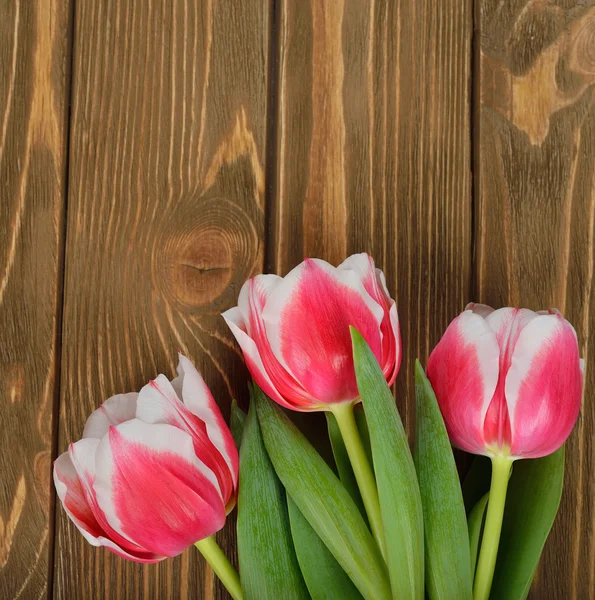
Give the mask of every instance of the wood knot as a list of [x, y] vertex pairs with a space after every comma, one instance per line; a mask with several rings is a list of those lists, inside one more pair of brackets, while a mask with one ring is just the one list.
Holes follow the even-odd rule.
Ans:
[[259, 238], [248, 214], [239, 206], [223, 198], [205, 198], [179, 202], [159, 237], [163, 242], [155, 246], [153, 257], [153, 271], [157, 285], [165, 297], [172, 301], [181, 310], [188, 312], [209, 309], [219, 310], [220, 306], [234, 302], [241, 285], [250, 275], [260, 250]]
[[[591, 9], [576, 25], [571, 32], [571, 48], [570, 48], [568, 65], [571, 70], [577, 73], [588, 76], [595, 76], [595, 9]], [[593, 82], [593, 77], [589, 78]]]

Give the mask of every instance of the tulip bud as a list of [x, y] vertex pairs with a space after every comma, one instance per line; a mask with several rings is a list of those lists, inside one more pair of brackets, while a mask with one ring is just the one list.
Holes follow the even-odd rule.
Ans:
[[222, 314], [242, 349], [248, 367], [255, 381], [270, 397], [281, 405], [297, 411], [324, 410], [335, 404], [358, 400], [349, 326], [354, 326], [362, 335], [374, 353], [389, 384], [394, 381], [400, 364], [401, 345], [396, 307], [387, 290], [383, 273], [375, 267], [372, 258], [364, 253], [350, 257], [337, 268], [320, 259], [307, 259], [283, 278], [275, 275], [260, 275], [246, 282], [240, 291], [238, 306]]
[[427, 374], [436, 394], [451, 441], [465, 451], [492, 456], [504, 455], [513, 458], [537, 458], [554, 452], [565, 442], [577, 419], [582, 399], [583, 375], [576, 334], [572, 326], [556, 310], [535, 312], [526, 309], [504, 308], [497, 310], [478, 304], [471, 304], [449, 326], [428, 360]]
[[163, 374], [137, 393], [118, 395], [109, 399], [88, 418], [81, 441], [75, 443], [54, 462], [54, 480], [58, 496], [68, 515], [87, 540], [94, 546], [104, 546], [118, 555], [133, 561], [151, 563], [179, 554], [192, 544], [213, 534], [224, 526], [226, 515], [235, 502], [238, 479], [238, 458], [235, 446], [219, 410], [203, 380], [188, 359], [180, 355], [179, 376], [170, 382]]

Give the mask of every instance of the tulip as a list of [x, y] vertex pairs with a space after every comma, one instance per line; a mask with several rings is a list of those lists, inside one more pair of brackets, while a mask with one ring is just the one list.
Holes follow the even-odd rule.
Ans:
[[401, 344], [396, 306], [387, 289], [384, 276], [367, 254], [352, 255], [336, 268], [321, 259], [307, 259], [283, 278], [275, 275], [258, 275], [244, 284], [239, 294], [238, 305], [222, 314], [242, 350], [248, 367], [255, 381], [264, 392], [280, 405], [296, 411], [332, 411], [337, 419], [355, 472], [372, 527], [381, 546], [381, 525], [374, 478], [364, 453], [353, 416], [353, 404], [360, 400], [354, 369], [350, 325], [358, 330], [372, 350], [389, 385], [395, 380], [401, 362]]
[[394, 382], [401, 361], [401, 345], [396, 307], [387, 290], [383, 273], [375, 268], [372, 258], [365, 254], [358, 254], [350, 257], [336, 268], [319, 259], [307, 259], [283, 278], [275, 275], [259, 275], [246, 282], [241, 289], [237, 306], [222, 314], [242, 349], [248, 367], [255, 381], [264, 392], [283, 407], [299, 411], [327, 410], [335, 404], [356, 402], [359, 396], [354, 371], [349, 325], [354, 326], [362, 335], [373, 351], [389, 384]]
[[552, 453], [564, 443], [576, 422], [581, 404], [583, 376], [576, 335], [572, 326], [556, 310], [535, 312], [526, 309], [504, 308], [495, 310], [483, 305], [471, 304], [450, 325], [429, 358], [426, 372], [437, 396], [451, 441], [464, 451], [491, 456], [503, 454], [515, 458], [536, 458]]
[[177, 377], [171, 382], [161, 374], [138, 393], [120, 394], [110, 398], [87, 419], [82, 439], [72, 444], [54, 463], [54, 480], [58, 496], [67, 514], [92, 546], [102, 546], [124, 558], [143, 563], [153, 563], [179, 554], [195, 543], [236, 598], [241, 596], [237, 575], [212, 537], [225, 524], [226, 514], [235, 504], [238, 481], [238, 455], [232, 437], [212, 396], [200, 375], [189, 360], [180, 353]]
[[490, 591], [502, 523], [507, 486], [512, 463], [516, 459], [542, 457], [556, 451], [567, 439], [577, 419], [581, 404], [583, 381], [583, 364], [580, 358], [576, 334], [573, 328], [557, 310], [534, 312], [526, 309], [510, 308], [493, 309], [482, 304], [471, 304], [449, 326], [428, 360], [427, 374], [436, 394], [451, 441], [460, 448], [471, 453], [488, 455], [492, 460], [492, 480], [483, 538], [474, 586], [474, 599], [479, 600], [488, 599]]

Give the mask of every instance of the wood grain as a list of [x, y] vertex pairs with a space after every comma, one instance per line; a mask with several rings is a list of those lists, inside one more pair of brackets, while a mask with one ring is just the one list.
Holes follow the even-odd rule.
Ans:
[[[237, 2], [144, 0], [136, 2], [78, 0], [76, 4], [70, 161], [59, 449], [80, 436], [86, 416], [111, 394], [138, 389], [159, 372], [173, 376], [178, 348], [193, 359], [227, 416], [231, 397], [245, 399], [247, 377], [240, 355], [219, 313], [235, 303], [243, 280], [263, 269], [263, 245], [268, 3], [261, 0]], [[226, 596], [193, 548], [178, 558], [152, 566], [139, 566], [89, 546], [58, 507], [55, 598], [209, 598]], [[226, 550], [233, 554], [234, 528], [232, 523], [218, 539]]]
[[16, 1], [0, 4], [0, 333], [0, 446], [0, 598], [39, 598], [46, 594], [52, 530], [50, 504], [50, 472], [57, 364], [59, 355], [58, 331], [61, 308], [61, 275], [64, 239], [65, 184], [67, 124], [69, 3], [50, 0]]
[[469, 300], [471, 280], [471, 184], [470, 91], [472, 2], [390, 1], [282, 2], [279, 7], [277, 138], [276, 203], [271, 207], [272, 239], [267, 259], [269, 269], [284, 274], [307, 256], [318, 256], [338, 265], [350, 253], [368, 251], [386, 274], [390, 290], [397, 300], [403, 338], [404, 361], [397, 383], [398, 403], [410, 436], [413, 432], [413, 361], [418, 355], [424, 362], [446, 325]]
[[479, 69], [476, 75], [476, 190], [477, 291], [480, 301], [495, 305], [520, 305], [535, 308], [558, 307], [575, 326], [586, 365], [586, 395], [581, 417], [568, 443], [565, 489], [559, 514], [539, 568], [531, 597], [545, 600], [562, 598], [577, 599], [595, 598], [595, 514], [592, 507], [595, 488], [592, 466], [595, 455], [595, 411], [588, 392], [595, 386], [595, 371], [591, 368], [595, 352], [595, 295], [593, 291], [595, 208], [595, 7], [589, 2], [520, 1], [511, 3], [483, 0], [478, 3], [478, 22], [481, 36]]

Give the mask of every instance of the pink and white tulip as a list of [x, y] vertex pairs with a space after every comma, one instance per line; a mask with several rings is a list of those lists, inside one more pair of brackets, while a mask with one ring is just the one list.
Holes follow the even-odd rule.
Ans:
[[367, 254], [358, 254], [350, 257], [336, 268], [321, 259], [307, 259], [283, 278], [275, 275], [259, 275], [246, 282], [240, 291], [238, 306], [222, 314], [242, 349], [248, 367], [256, 383], [274, 400], [282, 406], [299, 411], [325, 410], [333, 404], [358, 401], [358, 392], [353, 364], [349, 325], [353, 326], [362, 334], [377, 358], [387, 381], [392, 385], [398, 371], [401, 358], [401, 344], [396, 306], [386, 287], [384, 275]]
[[574, 329], [557, 310], [534, 312], [528, 309], [504, 308], [496, 310], [484, 305], [471, 304], [449, 326], [428, 360], [427, 374], [435, 392], [452, 442], [465, 451], [492, 456], [505, 455], [515, 458], [538, 458], [554, 452], [566, 441], [577, 419], [581, 405], [583, 381], [583, 366]]
[[58, 496], [68, 515], [87, 540], [94, 546], [104, 546], [119, 556], [138, 562], [150, 563], [178, 555], [193, 543], [210, 536], [223, 527], [227, 513], [235, 503], [238, 481], [238, 456], [232, 437], [210, 392], [191, 362], [180, 353], [177, 377], [171, 382], [161, 374], [138, 393], [122, 394], [110, 398], [88, 418], [81, 440], [74, 443], [54, 463], [54, 480]]

